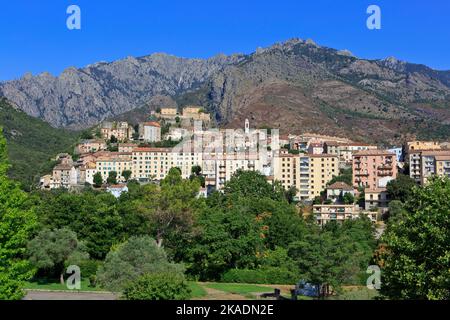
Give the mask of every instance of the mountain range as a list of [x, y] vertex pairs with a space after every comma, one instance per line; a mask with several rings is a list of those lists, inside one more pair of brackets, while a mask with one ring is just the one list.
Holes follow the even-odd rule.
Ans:
[[391, 58], [376, 60], [369, 60], [356, 57], [347, 50], [338, 50], [321, 46], [310, 40], [292, 39], [266, 48], [259, 48], [252, 54], [219, 55], [208, 59], [187, 59], [159, 53], [137, 58], [131, 57], [113, 62], [100, 62], [80, 69], [69, 68], [57, 77], [45, 73], [35, 76], [28, 74], [17, 80], [0, 83], [0, 95], [5, 97], [18, 108], [30, 115], [45, 120], [53, 126], [74, 129], [88, 128], [108, 118], [124, 117], [128, 114], [137, 113], [143, 117], [158, 106], [175, 105], [180, 108], [189, 104], [201, 105], [211, 113], [218, 125], [226, 127], [242, 127], [246, 117], [254, 128], [267, 126], [280, 129], [282, 133], [312, 132], [353, 137], [357, 140], [386, 144], [394, 144], [409, 138], [425, 138], [448, 139], [450, 132], [450, 71], [437, 71], [423, 65], [410, 63]]

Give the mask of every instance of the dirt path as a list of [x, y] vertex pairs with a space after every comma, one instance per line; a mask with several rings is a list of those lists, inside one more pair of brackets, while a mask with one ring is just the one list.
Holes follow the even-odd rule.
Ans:
[[203, 284], [199, 283], [207, 293], [205, 297], [197, 298], [192, 300], [248, 300], [248, 298], [244, 296], [237, 294], [230, 293], [223, 291], [207, 287]]

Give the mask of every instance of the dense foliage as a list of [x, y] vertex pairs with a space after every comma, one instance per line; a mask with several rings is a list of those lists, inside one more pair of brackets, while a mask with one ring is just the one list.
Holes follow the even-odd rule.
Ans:
[[184, 270], [183, 266], [178, 264], [170, 263], [167, 258], [166, 254], [162, 248], [158, 247], [155, 241], [147, 236], [142, 237], [132, 237], [126, 242], [117, 246], [110, 251], [106, 257], [105, 262], [99, 269], [97, 273], [97, 281], [102, 287], [112, 291], [120, 291], [144, 274], [149, 274], [167, 272], [175, 274], [182, 274]]
[[386, 232], [382, 237], [384, 249], [380, 257], [380, 263], [382, 267], [382, 291], [385, 296], [391, 299], [436, 299], [449, 300], [450, 294], [450, 179], [436, 178], [428, 185], [423, 188], [414, 188], [404, 207], [405, 213], [389, 224]]
[[152, 273], [143, 275], [129, 284], [124, 290], [123, 297], [128, 300], [185, 300], [190, 298], [191, 291], [185, 278], [182, 274], [166, 272], [162, 272], [160, 273]]
[[13, 108], [5, 99], [0, 98], [0, 123], [3, 127], [3, 132], [8, 142], [8, 153], [11, 165], [9, 172], [10, 177], [20, 182], [26, 190], [30, 189], [30, 186], [39, 181], [39, 176], [50, 172], [53, 164], [49, 158], [61, 152], [72, 152], [78, 137], [78, 133], [51, 127], [48, 123], [33, 117]]
[[7, 178], [8, 163], [7, 158], [6, 142], [0, 132], [0, 300], [11, 299], [20, 299], [23, 295], [22, 287], [24, 281], [28, 279], [33, 275], [34, 271], [31, 265], [24, 257], [26, 249], [27, 242], [30, 238], [36, 223], [36, 215], [27, 202], [27, 195], [19, 189], [18, 185], [14, 183]]

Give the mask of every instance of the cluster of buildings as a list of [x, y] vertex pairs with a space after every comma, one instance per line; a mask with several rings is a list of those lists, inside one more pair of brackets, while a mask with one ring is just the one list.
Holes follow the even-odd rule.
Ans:
[[[139, 124], [139, 141], [130, 138], [131, 126], [122, 122], [102, 127], [103, 139], [83, 140], [76, 148], [78, 156], [75, 162], [68, 154], [58, 155], [59, 164], [54, 167], [52, 174], [42, 177], [40, 186], [44, 189], [65, 188], [70, 189], [94, 184], [94, 175], [100, 173], [104, 184], [113, 171], [119, 185], [108, 186], [115, 195], [125, 188], [128, 178], [142, 183], [157, 182], [165, 178], [171, 168], [178, 166], [184, 179], [190, 177], [194, 166], [200, 166], [206, 183], [200, 193], [207, 195], [213, 190], [221, 190], [238, 170], [253, 170], [265, 175], [270, 183], [279, 182], [286, 190], [296, 188], [296, 200], [306, 203], [320, 203], [313, 205], [313, 212], [318, 224], [322, 225], [332, 220], [340, 221], [365, 214], [373, 221], [377, 220], [379, 214], [388, 207], [389, 200], [386, 187], [407, 164], [412, 178], [423, 186], [432, 175], [450, 176], [450, 149], [436, 142], [409, 141], [404, 147], [383, 150], [374, 145], [360, 143], [344, 138], [310, 134], [279, 136], [274, 129], [270, 135], [264, 130], [251, 129], [247, 119], [243, 130], [227, 130], [223, 129], [203, 130], [203, 125], [178, 127], [161, 136], [161, 126], [156, 120]], [[174, 148], [161, 148], [142, 146], [141, 141], [153, 142], [175, 137], [183, 141]], [[183, 110], [183, 117], [202, 120], [205, 115], [199, 108], [190, 107]], [[345, 169], [352, 172], [352, 185], [341, 182], [330, 184]], [[164, 108], [159, 114], [160, 118], [169, 119], [180, 116], [174, 108]], [[107, 151], [106, 140], [116, 134], [119, 141], [117, 151]], [[346, 194], [350, 194], [352, 200], [364, 195], [363, 206], [342, 201]]]

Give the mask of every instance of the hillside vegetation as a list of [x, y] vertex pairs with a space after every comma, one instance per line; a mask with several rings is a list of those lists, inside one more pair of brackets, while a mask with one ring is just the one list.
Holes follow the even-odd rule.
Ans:
[[9, 161], [11, 165], [9, 172], [9, 176], [14, 179], [19, 181], [25, 189], [30, 188], [32, 181], [36, 182], [40, 175], [51, 171], [52, 164], [51, 160], [57, 153], [72, 151], [78, 137], [78, 132], [70, 131], [51, 127], [48, 123], [33, 117], [29, 116], [23, 112], [16, 109], [4, 99], [0, 99], [0, 127], [3, 127], [3, 133], [7, 140]]

